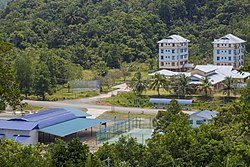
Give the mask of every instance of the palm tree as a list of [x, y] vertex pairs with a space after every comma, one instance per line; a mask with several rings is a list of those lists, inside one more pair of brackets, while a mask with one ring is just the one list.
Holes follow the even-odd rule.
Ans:
[[179, 75], [178, 75], [173, 78], [173, 82], [170, 84], [173, 86], [171, 86], [174, 93], [176, 93], [178, 96], [179, 99], [179, 95], [184, 96], [188, 93], [188, 90], [192, 89], [191, 85], [188, 83], [191, 81], [190, 77], [187, 76], [183, 74]]
[[237, 84], [234, 79], [230, 77], [226, 77], [224, 81], [222, 82], [223, 84], [224, 89], [223, 87], [223, 93], [227, 95], [229, 98], [231, 93], [233, 93], [235, 96], [237, 88]]
[[205, 93], [205, 97], [209, 96], [208, 95], [208, 91], [210, 91], [210, 93], [213, 89], [212, 83], [210, 82], [213, 82], [208, 79], [211, 79], [207, 76], [203, 77], [200, 81], [202, 82], [201, 85], [198, 86], [198, 90], [201, 91], [203, 91]]
[[160, 95], [160, 88], [164, 88], [166, 91], [168, 88], [169, 83], [165, 76], [158, 73], [157, 73], [150, 79], [149, 84], [149, 88], [153, 90], [157, 90], [158, 94], [158, 98]]
[[136, 95], [141, 95], [143, 91], [145, 91], [147, 89], [147, 85], [145, 81], [143, 80], [142, 79], [141, 73], [140, 72], [136, 72], [134, 76], [129, 84], [129, 88], [130, 86]]

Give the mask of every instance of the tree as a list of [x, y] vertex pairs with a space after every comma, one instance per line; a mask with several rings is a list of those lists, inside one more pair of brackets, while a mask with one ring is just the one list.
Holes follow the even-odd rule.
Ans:
[[179, 75], [178, 75], [173, 78], [173, 82], [171, 83], [172, 87], [171, 85], [172, 90], [178, 95], [179, 98], [179, 94], [180, 95], [184, 97], [188, 92], [189, 94], [190, 88], [191, 90], [191, 85], [188, 83], [191, 81], [190, 77], [183, 74]]
[[47, 147], [46, 145], [40, 144], [39, 144], [32, 146], [31, 145], [27, 146], [21, 144], [13, 141], [14, 140], [9, 140], [1, 139], [0, 146], [0, 160], [1, 166], [10, 167], [18, 166], [22, 167], [23, 166], [38, 167], [51, 166], [52, 164], [51, 165], [50, 153], [46, 151]]
[[45, 95], [46, 93], [50, 94], [52, 93], [50, 76], [50, 72], [46, 64], [42, 62], [41, 61], [38, 67], [37, 66], [37, 71], [35, 72], [34, 83], [35, 94], [42, 97], [42, 100], [45, 100]]
[[[166, 111], [158, 111], [158, 112], [155, 119], [153, 121], [153, 125], [155, 128], [155, 130], [164, 130], [162, 131], [166, 132], [166, 128], [172, 123], [170, 122], [175, 122], [182, 119], [187, 120], [187, 115], [183, 113], [181, 107], [176, 100], [171, 100], [170, 104], [167, 107]], [[189, 124], [189, 122], [185, 122], [188, 124]]]
[[67, 147], [66, 144], [63, 140], [59, 139], [56, 139], [56, 143], [50, 145], [49, 151], [51, 154], [52, 165], [60, 167], [63, 166], [85, 166], [87, 159], [90, 153], [89, 154], [89, 149], [87, 145], [85, 144], [83, 145], [80, 140], [79, 138], [73, 138], [69, 143]]
[[222, 82], [223, 86], [223, 93], [227, 95], [229, 98], [231, 94], [232, 92], [235, 96], [237, 88], [237, 84], [235, 80], [234, 79], [230, 77], [226, 77], [224, 81]]
[[32, 63], [31, 58], [27, 55], [24, 54], [17, 57], [15, 61], [15, 70], [17, 82], [19, 83], [19, 87], [22, 93], [24, 93], [27, 100], [27, 96], [30, 94], [31, 94], [33, 82], [33, 75]]
[[157, 90], [158, 96], [159, 98], [160, 94], [160, 88], [164, 88], [162, 89], [168, 90], [168, 87], [169, 83], [165, 76], [158, 73], [155, 73], [157, 74], [153, 75], [149, 82], [149, 88], [153, 90]]
[[2, 43], [0, 40], [0, 57], [1, 55], [0, 62], [0, 96], [1, 102], [4, 105], [8, 104], [14, 108], [12, 109], [16, 109], [16, 107], [21, 105], [21, 101], [22, 99], [20, 94], [20, 90], [18, 89], [18, 85], [16, 82], [15, 74], [13, 69], [11, 66], [11, 62], [5, 59], [7, 59], [4, 54], [6, 54], [12, 49], [11, 45], [7, 43]]
[[145, 81], [143, 80], [142, 79], [141, 73], [140, 72], [136, 72], [134, 76], [129, 84], [129, 88], [130, 86], [136, 95], [141, 95], [143, 91], [145, 91], [147, 87], [147, 85]]
[[208, 96], [208, 92], [210, 92], [211, 93], [213, 89], [212, 83], [210, 82], [213, 82], [209, 80], [211, 79], [207, 76], [203, 77], [200, 81], [201, 81], [201, 83], [198, 87], [198, 90], [203, 91], [205, 95], [206, 98]]

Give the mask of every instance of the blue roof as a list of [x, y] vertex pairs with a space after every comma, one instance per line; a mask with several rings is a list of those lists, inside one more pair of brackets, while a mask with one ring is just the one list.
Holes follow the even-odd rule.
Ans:
[[51, 134], [62, 137], [66, 136], [91, 127], [102, 124], [103, 123], [108, 122], [108, 120], [95, 119], [83, 118], [77, 118], [75, 119], [74, 119], [64, 122], [54, 125], [40, 129], [41, 132], [43, 132]]
[[4, 129], [19, 130], [30, 130], [37, 129], [37, 124], [36, 122], [32, 122], [16, 121], [0, 120], [0, 129]]
[[63, 122], [81, 117], [85, 118], [87, 116], [91, 116], [91, 115], [87, 113], [80, 110], [76, 109], [72, 107], [67, 107], [63, 108], [58, 108], [50, 109], [45, 111], [27, 115], [19, 117], [13, 118], [14, 119], [9, 119], [9, 121], [22, 122], [24, 121], [29, 122], [36, 122], [36, 125], [37, 123], [39, 129], [53, 125]]
[[84, 117], [91, 116], [91, 115], [87, 113], [72, 107], [65, 107], [64, 109], [72, 113], [77, 117]]
[[156, 98], [150, 98], [149, 102], [153, 103], [164, 104], [170, 104], [171, 100], [178, 100], [176, 101], [180, 104], [192, 104], [193, 102], [193, 100], [178, 99], [170, 99]]
[[190, 117], [196, 116], [201, 117], [207, 119], [211, 119], [217, 115], [217, 113], [212, 111], [207, 110], [204, 110], [200, 111], [190, 114]]
[[3, 138], [4, 136], [4, 134], [0, 134], [0, 138]]

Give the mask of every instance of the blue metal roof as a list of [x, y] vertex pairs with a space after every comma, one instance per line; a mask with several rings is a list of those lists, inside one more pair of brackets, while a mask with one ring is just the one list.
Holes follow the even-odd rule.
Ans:
[[30, 130], [37, 129], [37, 122], [32, 122], [16, 121], [0, 120], [0, 129], [4, 129], [19, 130]]
[[54, 125], [40, 129], [39, 131], [51, 134], [62, 137], [72, 134], [85, 129], [99, 125], [103, 123], [108, 122], [108, 120], [95, 119], [81, 118], [78, 118], [74, 119], [64, 122]]
[[64, 109], [72, 113], [77, 117], [84, 117], [91, 116], [91, 115], [87, 113], [72, 107], [65, 107]]
[[190, 117], [196, 116], [201, 117], [207, 119], [211, 119], [217, 115], [217, 113], [212, 111], [207, 110], [204, 110], [200, 111], [190, 114]]
[[180, 104], [192, 104], [193, 102], [193, 100], [178, 99], [170, 99], [156, 98], [150, 98], [149, 102], [153, 103], [162, 104], [170, 104], [171, 100], [178, 100], [176, 101]]

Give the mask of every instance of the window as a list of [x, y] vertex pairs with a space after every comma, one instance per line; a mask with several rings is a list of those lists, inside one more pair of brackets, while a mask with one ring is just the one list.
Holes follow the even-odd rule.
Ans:
[[223, 58], [226, 59], [227, 59], [227, 57]]
[[220, 59], [219, 55], [217, 58], [218, 62]]
[[183, 62], [180, 62], [180, 65], [183, 65]]
[[172, 53], [175, 53], [175, 51], [176, 50], [172, 49]]
[[233, 64], [229, 63], [228, 65], [231, 66]]
[[187, 54], [183, 56], [185, 57], [183, 58], [187, 58]]
[[177, 54], [177, 59], [178, 61], [179, 57]]
[[224, 44], [220, 45], [223, 46], [223, 45]]
[[228, 50], [228, 53], [231, 54], [231, 50]]
[[164, 66], [164, 62], [161, 62], [161, 66]]
[[175, 60], [175, 56], [172, 56], [172, 60]]
[[169, 56], [165, 56], [166, 60], [168, 57]]
[[220, 63], [217, 63], [217, 65], [220, 65]]
[[168, 52], [167, 48], [165, 51], [166, 52]]
[[227, 44], [224, 45], [227, 46]]
[[220, 50], [217, 50], [217, 54], [220, 54]]
[[175, 66], [175, 62], [172, 62], [172, 66]]
[[174, 42], [172, 46], [174, 47], [175, 46]]
[[164, 51], [165, 50], [161, 49], [161, 53], [164, 53]]
[[189, 120], [190, 124], [193, 124], [193, 120]]
[[223, 59], [223, 57], [220, 58]]
[[161, 43], [161, 46], [163, 46], [163, 43]]
[[168, 59], [170, 59], [170, 56], [168, 56]]
[[219, 47], [219, 44], [217, 44], [217, 47]]
[[165, 59], [163, 58], [165, 57], [161, 56], [161, 60]]
[[227, 60], [231, 61], [231, 57], [227, 57], [230, 59]]
[[196, 124], [199, 125], [203, 124], [204, 122], [204, 120], [196, 120]]
[[180, 59], [183, 59], [183, 55], [180, 55]]
[[229, 44], [229, 47], [231, 47], [231, 44]]

